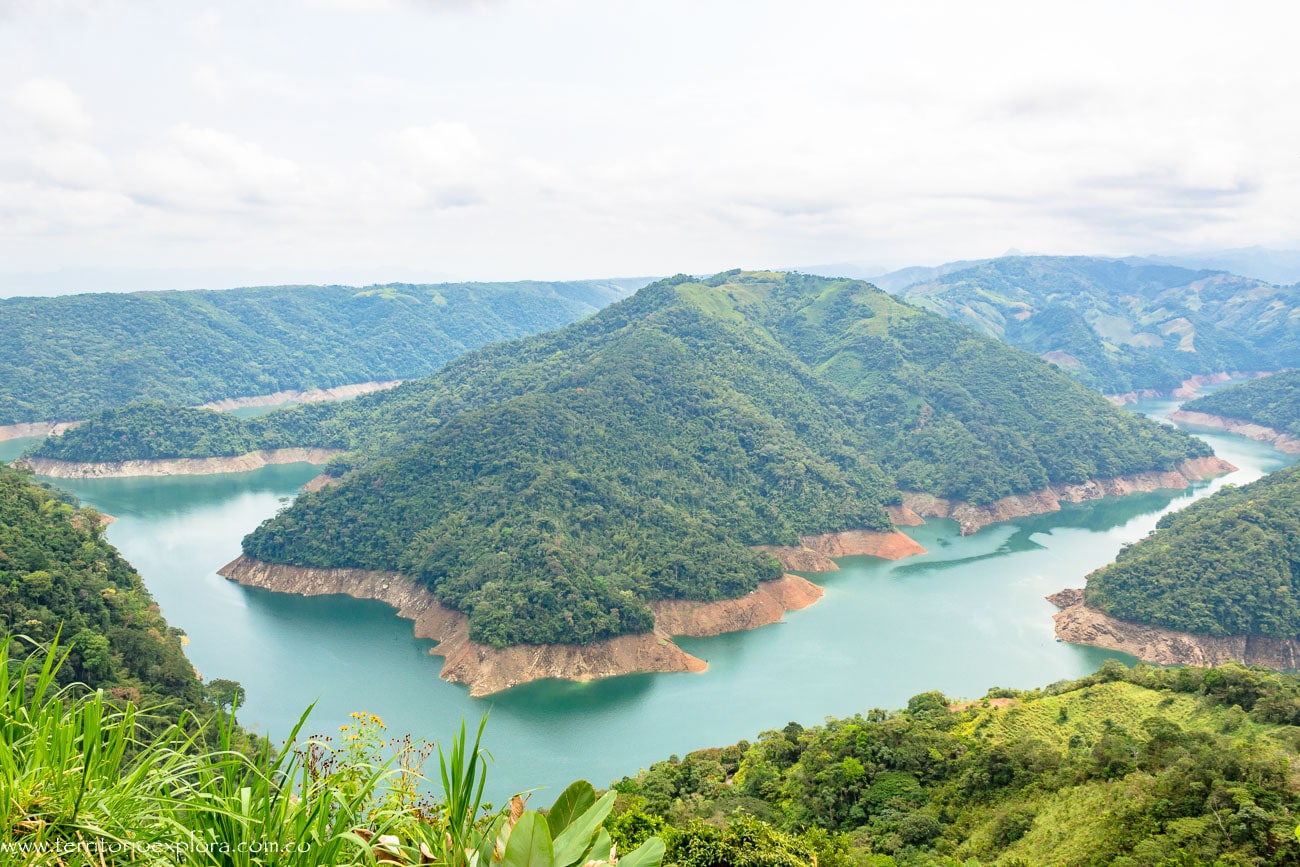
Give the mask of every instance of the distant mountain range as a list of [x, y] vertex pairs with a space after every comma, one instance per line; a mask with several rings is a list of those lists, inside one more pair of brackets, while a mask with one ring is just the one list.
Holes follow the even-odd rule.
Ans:
[[342, 286], [283, 286], [209, 291], [104, 293], [48, 298], [0, 299], [0, 426], [25, 422], [79, 420], [99, 410], [139, 400], [159, 400], [174, 404], [199, 404], [219, 399], [425, 376], [468, 349], [568, 324], [626, 295], [645, 281], [613, 281], [423, 284], [391, 284], [361, 288]]
[[914, 277], [922, 278], [896, 291], [901, 298], [1049, 360], [1092, 387], [1109, 395], [1135, 392], [1168, 393], [1189, 377], [1228, 371], [1268, 371], [1300, 365], [1300, 291], [1222, 272], [1090, 257], [1011, 257], [914, 271], [883, 281], [890, 286]]

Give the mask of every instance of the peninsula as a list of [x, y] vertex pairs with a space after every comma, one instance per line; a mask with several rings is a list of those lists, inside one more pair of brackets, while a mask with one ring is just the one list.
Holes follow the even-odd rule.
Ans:
[[1203, 500], [1161, 518], [1154, 534], [1122, 550], [1115, 562], [1089, 575], [1084, 591], [1069, 590], [1051, 598], [1062, 610], [1055, 618], [1057, 635], [1064, 640], [1122, 650], [1152, 663], [1197, 665], [1218, 664], [1229, 659], [1284, 669], [1296, 668], [1300, 653], [1300, 467], [1290, 467], [1240, 487], [1228, 487]]
[[[1225, 468], [1204, 443], [1116, 408], [1050, 365], [899, 301], [862, 282], [767, 272], [728, 272], [703, 281], [680, 277], [655, 283], [628, 299], [566, 329], [470, 353], [432, 377], [351, 402], [310, 408], [323, 429], [346, 431], [356, 445], [327, 469], [338, 482], [308, 493], [246, 537], [237, 576], [300, 593], [295, 579], [277, 586], [275, 566], [400, 575], [462, 618], [465, 639], [480, 648], [601, 647], [611, 639], [692, 631], [704, 611], [716, 632], [770, 621], [750, 611], [789, 573], [833, 567], [832, 558], [857, 554], [908, 555], [921, 549], [893, 528], [931, 515], [962, 518], [967, 506], [985, 511], [963, 521], [966, 527], [1054, 507], [1063, 501], [1154, 487], [1177, 487]], [[764, 600], [762, 608], [778, 612], [791, 607], [783, 590], [779, 606]], [[668, 611], [690, 622], [664, 627]], [[585, 656], [575, 676], [596, 670]]]

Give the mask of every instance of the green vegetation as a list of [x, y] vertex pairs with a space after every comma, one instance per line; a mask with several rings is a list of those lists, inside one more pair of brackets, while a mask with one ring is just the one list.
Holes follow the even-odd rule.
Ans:
[[1112, 395], [1148, 388], [1167, 393], [1191, 375], [1230, 371], [1276, 370], [1300, 365], [1300, 325], [1295, 290], [1225, 273], [1085, 257], [1007, 257], [977, 264], [904, 288], [900, 297], [1055, 362], [1089, 386]]
[[[134, 700], [150, 707], [166, 705], [172, 719], [183, 709], [201, 713], [214, 708], [183, 651], [181, 633], [167, 625], [136, 572], [102, 536], [101, 514], [89, 508], [79, 508], [72, 496], [31, 483], [29, 475], [0, 465], [0, 625], [3, 636], [22, 635], [46, 643], [61, 635], [69, 655], [57, 674], [61, 683], [80, 682], [105, 691], [112, 700]], [[15, 644], [9, 652], [18, 657], [28, 651]]]
[[[233, 726], [222, 724], [210, 749], [182, 723], [151, 731], [135, 703], [116, 705], [78, 685], [60, 686], [58, 648], [12, 660], [13, 640], [5, 639], [0, 645], [0, 860], [7, 864], [95, 867], [132, 863], [197, 867], [307, 867], [362, 864], [435, 865], [442, 867], [600, 867], [614, 862], [611, 835], [601, 827], [614, 802], [613, 792], [599, 799], [589, 783], [576, 783], [564, 791], [546, 815], [526, 810], [518, 797], [501, 813], [480, 809], [485, 757], [478, 738], [470, 745], [463, 728], [449, 751], [438, 750], [444, 797], [436, 802], [423, 793], [422, 767], [432, 748], [406, 738], [387, 744], [380, 718], [359, 713], [338, 739], [300, 736], [306, 715], [280, 751], [239, 749]], [[617, 860], [624, 867], [653, 867], [661, 862], [663, 842], [650, 838]]]
[[349, 447], [353, 439], [336, 424], [331, 426], [299, 408], [278, 410], [248, 420], [217, 411], [170, 406], [159, 402], [139, 402], [97, 413], [63, 435], [47, 437], [26, 455], [72, 462], [106, 462], [235, 456], [258, 450], [297, 446]]
[[141, 400], [159, 400], [172, 404], [200, 404], [211, 400], [427, 375], [466, 350], [570, 323], [627, 294], [631, 286], [614, 281], [585, 281], [566, 283], [468, 283], [429, 285], [395, 284], [363, 290], [341, 286], [284, 286], [211, 291], [109, 293], [47, 298], [0, 298], [0, 425], [30, 421], [79, 420], [103, 409]]
[[1182, 409], [1251, 422], [1300, 438], [1300, 371], [1288, 371], [1226, 388], [1184, 404]]
[[[1034, 691], [991, 689], [984, 700], [953, 706], [937, 691], [916, 695], [901, 712], [872, 711], [809, 728], [793, 723], [748, 742], [671, 758], [617, 782], [603, 795], [584, 781], [565, 788], [545, 811], [530, 810], [518, 795], [499, 810], [482, 801], [488, 762], [481, 725], [472, 741], [463, 725], [448, 748], [389, 734], [379, 716], [360, 712], [334, 736], [308, 736], [306, 713], [279, 750], [239, 742], [229, 717], [215, 719], [216, 732], [151, 717], [136, 704], [63, 681], [68, 652], [57, 645], [14, 657], [17, 640], [0, 640], [0, 850], [7, 863], [84, 867], [137, 863], [199, 867], [307, 867], [381, 863], [438, 867], [604, 867], [808, 867], [972, 867], [979, 864], [1145, 867], [1202, 867], [1300, 864], [1295, 828], [1300, 814], [1300, 678], [1230, 664], [1212, 669], [1165, 669], [1108, 662], [1096, 675]], [[427, 778], [423, 768], [436, 750], [437, 774]]]
[[[1300, 864], [1296, 827], [1300, 806], [1295, 771], [1300, 754], [1300, 679], [1230, 664], [1214, 669], [1126, 668], [1112, 661], [1094, 676], [1032, 692], [996, 689], [964, 709], [950, 712], [941, 693], [918, 694], [899, 713], [876, 710], [808, 729], [794, 723], [748, 742], [663, 761], [613, 785], [621, 795], [610, 825], [617, 840], [654, 830], [667, 844], [666, 864], [681, 867], [760, 865], [839, 865], [1116, 865], [1122, 867]], [[736, 838], [765, 843], [727, 848]]]
[[362, 447], [333, 466], [343, 483], [303, 497], [244, 539], [245, 553], [263, 561], [310, 566], [402, 570], [430, 588], [444, 603], [469, 614], [473, 639], [498, 646], [522, 643], [582, 643], [651, 629], [649, 599], [731, 599], [780, 574], [778, 563], [748, 546], [794, 543], [800, 535], [890, 526], [884, 506], [898, 501], [900, 488], [982, 503], [1048, 485], [1171, 467], [1187, 457], [1210, 453], [1203, 443], [1115, 408], [1047, 364], [894, 299], [866, 284], [789, 274], [728, 272], [701, 283], [685, 277], [662, 281], [580, 323], [558, 331], [470, 353], [430, 378], [340, 404], [299, 407], [297, 416], [352, 433]]
[[1123, 549], [1114, 563], [1089, 575], [1084, 600], [1091, 607], [1121, 619], [1207, 635], [1255, 635], [1285, 638], [1300, 637], [1300, 467], [1291, 467], [1240, 487], [1228, 486], [1208, 498], [1161, 518], [1153, 535]]

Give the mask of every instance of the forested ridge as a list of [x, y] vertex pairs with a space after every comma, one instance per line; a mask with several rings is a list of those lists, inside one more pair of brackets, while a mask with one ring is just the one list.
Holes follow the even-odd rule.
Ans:
[[47, 437], [26, 453], [30, 456], [72, 462], [94, 463], [236, 456], [259, 450], [303, 446], [346, 448], [353, 444], [353, 437], [340, 425], [318, 420], [310, 414], [282, 410], [247, 419], [219, 411], [172, 406], [159, 402], [137, 402], [95, 413], [84, 422], [60, 435]]
[[245, 553], [260, 560], [306, 566], [401, 570], [431, 588], [441, 601], [470, 615], [472, 638], [495, 645], [556, 642], [583, 643], [652, 627], [646, 601], [663, 597], [708, 600], [740, 596], [780, 572], [776, 561], [749, 548], [759, 544], [793, 544], [800, 535], [890, 526], [884, 506], [898, 501], [900, 488], [982, 503], [1047, 485], [1173, 467], [1184, 458], [1210, 453], [1204, 443], [1111, 406], [1049, 365], [887, 295], [864, 283], [788, 274], [728, 272], [702, 282], [685, 277], [662, 281], [582, 322], [557, 331], [468, 354], [432, 377], [340, 404], [304, 406], [291, 411], [351, 431], [361, 446], [332, 468], [345, 476], [339, 485], [306, 495], [245, 538]]
[[628, 293], [636, 281], [579, 281], [563, 283], [521, 282], [516, 283], [392, 284], [361, 289], [342, 286], [283, 286], [219, 290], [89, 294], [51, 298], [0, 298], [0, 425], [31, 421], [79, 420], [99, 410], [145, 399], [189, 406], [219, 399], [425, 376], [466, 350], [572, 323]]
[[1052, 361], [1092, 388], [1112, 395], [1147, 389], [1168, 393], [1192, 375], [1234, 371], [1268, 371], [1300, 365], [1300, 299], [1294, 287], [1281, 287], [1227, 273], [1088, 257], [1005, 257], [972, 265], [902, 289], [900, 297]]
[[11, 643], [9, 655], [20, 657], [58, 636], [70, 656], [58, 673], [63, 682], [78, 681], [107, 691], [113, 698], [134, 700], [149, 708], [168, 703], [175, 710], [203, 708], [207, 695], [181, 648], [180, 632], [168, 626], [133, 567], [103, 538], [100, 513], [80, 506], [71, 495], [32, 482], [30, 475], [0, 464], [0, 618], [5, 636], [24, 636], [34, 643]]
[[1084, 598], [1089, 606], [1119, 619], [1152, 624], [1182, 631], [1211, 635], [1255, 635], [1282, 638], [1300, 638], [1300, 467], [1290, 467], [1241, 487], [1227, 486], [1210, 497], [1161, 518], [1154, 534], [1121, 550], [1115, 562], [1089, 575]]
[[620, 845], [657, 833], [668, 843], [665, 864], [682, 867], [906, 867], [974, 865], [1112, 867], [1199, 867], [1300, 864], [1295, 828], [1300, 809], [1295, 773], [1299, 756], [1300, 686], [1296, 677], [1230, 665], [1212, 669], [1125, 668], [1113, 660], [1093, 676], [1032, 691], [992, 689], [984, 700], [950, 708], [938, 691], [915, 695], [901, 711], [876, 710], [810, 727], [793, 723], [747, 742], [670, 758], [613, 784], [620, 796], [609, 826]]
[[1268, 427], [1280, 432], [1300, 437], [1300, 371], [1287, 371], [1225, 388], [1184, 404], [1180, 409], [1251, 422]]

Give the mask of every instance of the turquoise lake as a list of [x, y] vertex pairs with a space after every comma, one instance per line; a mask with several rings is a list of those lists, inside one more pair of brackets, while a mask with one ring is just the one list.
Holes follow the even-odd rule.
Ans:
[[[672, 754], [739, 741], [792, 721], [815, 725], [826, 716], [902, 706], [913, 694], [937, 688], [952, 697], [979, 698], [992, 686], [1028, 688], [1090, 673], [1114, 653], [1055, 642], [1047, 593], [1082, 585], [1086, 574], [1110, 561], [1122, 545], [1147, 535], [1160, 516], [1229, 483], [1243, 484], [1296, 459], [1236, 436], [1197, 431], [1240, 471], [1188, 491], [1157, 492], [1070, 506], [1058, 513], [1008, 522], [962, 538], [950, 520], [907, 529], [930, 553], [892, 563], [864, 557], [840, 560], [841, 571], [808, 576], [827, 590], [817, 606], [787, 615], [786, 623], [710, 639], [681, 639], [681, 646], [710, 663], [703, 674], [632, 675], [593, 683], [539, 682], [479, 700], [437, 676], [441, 661], [387, 605], [341, 597], [303, 598], [238, 587], [214, 571], [239, 554], [241, 537], [288, 502], [316, 470], [308, 465], [279, 466], [248, 473], [213, 476], [58, 481], [89, 504], [118, 518], [106, 535], [139, 570], [170, 623], [189, 633], [188, 655], [204, 677], [238, 679], [248, 691], [241, 721], [272, 738], [283, 737], [313, 701], [309, 731], [334, 734], [354, 710], [380, 714], [392, 732], [446, 739], [465, 717], [472, 723], [491, 711], [485, 741], [496, 760], [488, 781], [493, 798], [540, 785], [555, 789], [580, 776], [600, 786]], [[1176, 407], [1175, 401], [1147, 401], [1138, 408], [1158, 417]], [[11, 459], [34, 441], [0, 442], [0, 459]]]

